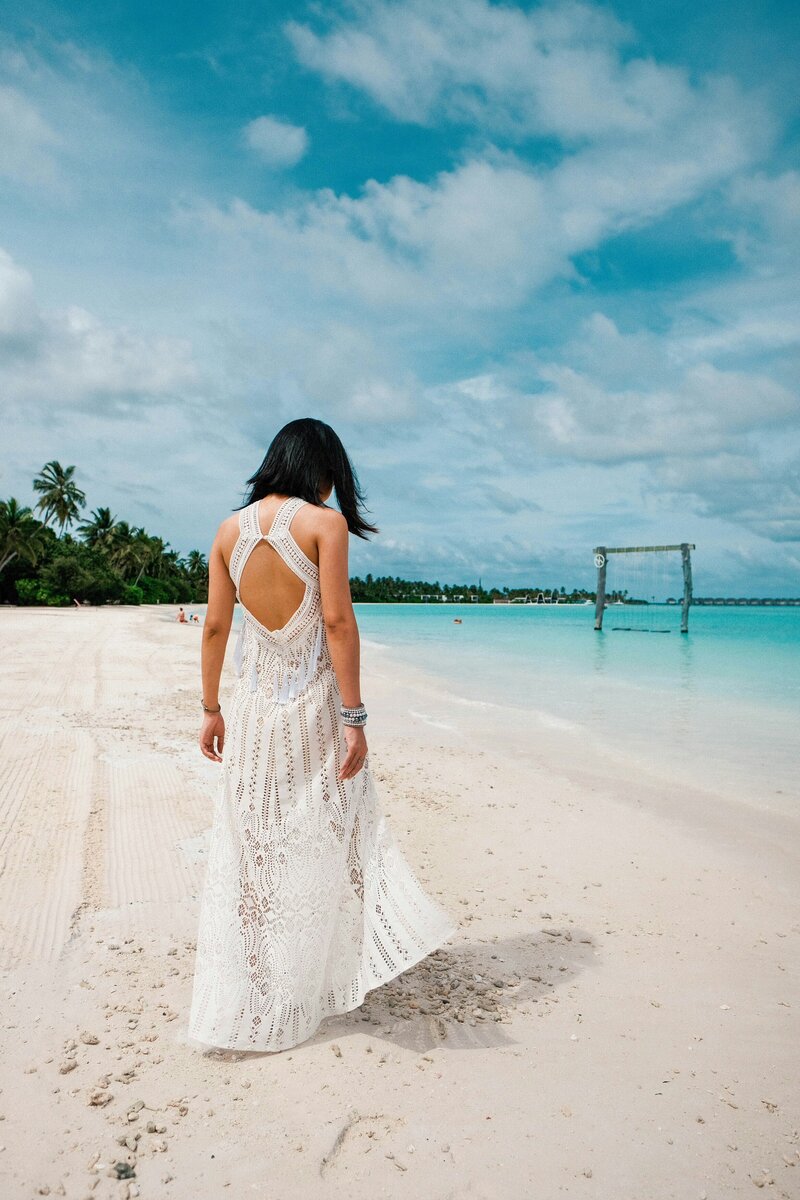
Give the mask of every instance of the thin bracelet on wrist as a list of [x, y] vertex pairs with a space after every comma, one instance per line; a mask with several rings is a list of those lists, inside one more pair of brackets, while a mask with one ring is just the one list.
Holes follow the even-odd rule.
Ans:
[[221, 712], [221, 705], [217, 704], [216, 708], [208, 707], [205, 703], [204, 699], [201, 699], [202, 708], [204, 712], [212, 714], [216, 714]]

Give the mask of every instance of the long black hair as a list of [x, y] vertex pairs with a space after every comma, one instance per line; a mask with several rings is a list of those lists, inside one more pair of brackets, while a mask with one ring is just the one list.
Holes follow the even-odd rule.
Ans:
[[338, 505], [351, 533], [366, 539], [368, 533], [378, 533], [377, 527], [367, 522], [362, 514], [365, 504], [365, 497], [349, 458], [339, 437], [329, 425], [315, 418], [303, 418], [289, 422], [274, 437], [258, 470], [247, 480], [250, 490], [241, 508], [273, 493], [295, 496], [315, 505], [320, 505], [319, 492], [327, 482], [333, 485]]

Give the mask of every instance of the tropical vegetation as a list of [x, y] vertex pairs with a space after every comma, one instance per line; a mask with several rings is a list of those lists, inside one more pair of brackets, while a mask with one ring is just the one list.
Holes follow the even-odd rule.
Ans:
[[83, 516], [87, 498], [75, 481], [75, 466], [64, 467], [56, 460], [47, 463], [33, 481], [33, 491], [39, 496], [32, 509], [13, 498], [0, 501], [0, 602], [29, 605], [68, 605], [75, 602], [92, 604], [201, 603], [207, 599], [208, 569], [206, 558], [198, 549], [183, 557], [157, 536], [116, 517], [108, 507], [100, 507]]
[[374, 578], [370, 573], [362, 579], [357, 577], [350, 580], [353, 602], [431, 603], [441, 602], [484, 603], [506, 602], [513, 603], [579, 603], [586, 599], [594, 599], [595, 593], [574, 589], [567, 594], [564, 587], [556, 588], [537, 585], [513, 588], [485, 588], [481, 582], [466, 584], [443, 584], [425, 581], [408, 581], [398, 577], [386, 576]]

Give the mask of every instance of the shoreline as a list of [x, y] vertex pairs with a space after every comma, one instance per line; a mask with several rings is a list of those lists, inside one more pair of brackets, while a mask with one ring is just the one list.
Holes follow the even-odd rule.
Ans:
[[[7, 1195], [26, 1197], [45, 1187], [69, 1197], [119, 1198], [126, 1184], [107, 1174], [117, 1160], [129, 1162], [139, 1196], [186, 1198], [261, 1188], [272, 1199], [475, 1196], [580, 1194], [604, 1200], [752, 1194], [754, 1181], [789, 1199], [799, 1180], [798, 891], [796, 825], [604, 759], [563, 729], [487, 720], [487, 711], [447, 697], [436, 681], [366, 646], [363, 677], [370, 702], [370, 758], [384, 810], [419, 878], [458, 920], [459, 934], [438, 952], [291, 1051], [230, 1063], [203, 1056], [182, 1043], [193, 964], [193, 942], [217, 769], [197, 751], [199, 645], [153, 607], [115, 606], [69, 621], [60, 610], [0, 609], [0, 711], [5, 777], [0, 787], [5, 841], [0, 890], [6, 1028], [0, 1132]], [[409, 996], [427, 1006], [445, 976], [462, 995], [493, 974], [502, 980], [500, 1020], [455, 1012], [406, 1016]], [[229, 694], [231, 637], [221, 696]]]
[[[749, 800], [665, 772], [663, 762], [647, 763], [640, 754], [627, 753], [583, 725], [566, 722], [548, 711], [477, 701], [463, 696], [420, 669], [393, 658], [391, 646], [378, 650], [367, 644], [363, 667], [369, 680], [389, 680], [394, 673], [414, 687], [415, 700], [410, 710], [398, 701], [390, 688], [384, 688], [379, 695], [381, 725], [390, 730], [411, 716], [420, 741], [434, 742], [449, 733], [463, 744], [476, 746], [484, 736], [523, 770], [545, 770], [550, 777], [565, 779], [571, 786], [610, 796], [630, 809], [644, 809], [711, 842], [721, 842], [748, 862], [758, 853], [771, 855], [771, 869], [780, 871], [788, 896], [795, 892], [800, 873], [800, 812], [791, 796], [786, 809], [757, 806]], [[431, 721], [424, 712], [425, 707], [434, 708], [438, 719]]]

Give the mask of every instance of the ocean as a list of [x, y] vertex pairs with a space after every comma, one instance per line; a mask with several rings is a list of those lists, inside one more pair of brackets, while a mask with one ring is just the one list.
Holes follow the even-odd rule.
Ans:
[[[800, 765], [800, 608], [691, 607], [688, 634], [679, 633], [679, 609], [664, 605], [650, 606], [647, 613], [627, 605], [606, 608], [603, 631], [594, 631], [594, 605], [359, 605], [355, 607], [363, 640], [436, 678], [456, 700], [483, 704], [525, 712], [540, 726], [572, 732], [584, 743], [589, 739], [606, 752], [766, 808], [798, 812], [798, 769]], [[636, 628], [636, 622], [648, 623], [665, 634]], [[634, 624], [633, 631], [613, 627]]]
[[[551, 730], [568, 744], [570, 736], [616, 758], [769, 810], [797, 814], [800, 731], [800, 608], [692, 606], [687, 635], [679, 632], [679, 608], [652, 604], [646, 613], [629, 605], [606, 608], [603, 632], [594, 631], [594, 605], [487, 605], [432, 603], [424, 605], [355, 604], [364, 649], [391, 663], [406, 664], [429, 677], [446, 701], [448, 725], [467, 707], [483, 706], [488, 727], [500, 724], [507, 709], [516, 729], [528, 719], [532, 728]], [[639, 622], [669, 633], [613, 628]], [[418, 714], [436, 724], [442, 712]]]

